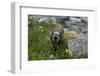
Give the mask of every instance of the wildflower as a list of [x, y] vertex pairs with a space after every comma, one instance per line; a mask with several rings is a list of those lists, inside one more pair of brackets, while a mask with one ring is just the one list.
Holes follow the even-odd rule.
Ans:
[[39, 26], [39, 29], [43, 29], [43, 27], [41, 26]]
[[53, 57], [54, 59], [54, 55], [50, 55], [51, 60]]

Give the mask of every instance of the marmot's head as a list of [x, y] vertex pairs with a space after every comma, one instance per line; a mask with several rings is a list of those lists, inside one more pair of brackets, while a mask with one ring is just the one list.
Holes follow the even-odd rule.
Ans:
[[63, 28], [59, 27], [55, 27], [52, 32], [52, 33], [51, 37], [52, 41], [57, 42], [61, 41], [62, 37], [63, 39], [63, 35], [64, 31]]

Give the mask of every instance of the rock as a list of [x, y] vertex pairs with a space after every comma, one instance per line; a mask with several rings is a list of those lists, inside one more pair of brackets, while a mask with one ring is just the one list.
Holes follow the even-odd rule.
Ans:
[[76, 17], [70, 17], [70, 20], [71, 22], [76, 24], [77, 23], [81, 22], [81, 19]]
[[40, 17], [39, 22], [46, 21], [49, 19], [46, 17], [42, 18], [41, 19]]
[[70, 50], [70, 52], [71, 50], [73, 55], [78, 57], [78, 56], [87, 54], [88, 53], [87, 44], [88, 44], [87, 40], [81, 39], [76, 39], [72, 40], [69, 40], [68, 42], [68, 46]]
[[80, 33], [79, 36], [80, 39], [87, 40], [88, 39], [88, 35], [86, 34]]
[[87, 23], [88, 22], [88, 18], [86, 17], [81, 17], [81, 19], [82, 21]]

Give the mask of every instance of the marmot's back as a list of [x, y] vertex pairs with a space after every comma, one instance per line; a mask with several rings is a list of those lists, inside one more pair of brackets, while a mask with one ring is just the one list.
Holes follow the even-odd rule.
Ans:
[[67, 40], [75, 39], [79, 39], [79, 35], [74, 31], [68, 31], [68, 30], [64, 28], [64, 39]]

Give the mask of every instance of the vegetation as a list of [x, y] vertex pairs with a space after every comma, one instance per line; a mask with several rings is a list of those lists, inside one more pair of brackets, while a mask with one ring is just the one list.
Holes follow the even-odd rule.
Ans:
[[28, 59], [31, 60], [42, 60], [47, 59], [47, 54], [46, 56], [48, 49], [48, 43], [50, 32], [53, 28], [54, 27], [56, 26], [56, 23], [52, 21], [50, 21], [47, 23], [44, 21], [40, 22], [36, 19], [31, 16], [28, 17], [29, 22], [27, 23], [29, 23], [28, 26]]

